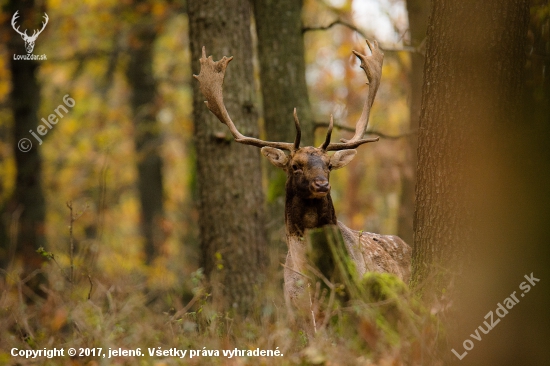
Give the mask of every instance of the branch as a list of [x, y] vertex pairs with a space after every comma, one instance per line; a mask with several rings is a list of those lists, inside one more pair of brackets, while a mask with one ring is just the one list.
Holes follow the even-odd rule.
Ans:
[[90, 300], [91, 298], [91, 296], [93, 288], [93, 283], [90, 275], [88, 273], [88, 276], [87, 276], [89, 280], [90, 285], [90, 289], [89, 290], [87, 299]]
[[[365, 131], [365, 135], [375, 135], [381, 138], [385, 139], [394, 140], [410, 136], [416, 134], [418, 130], [413, 130], [397, 135], [388, 135], [384, 133], [375, 130]], [[333, 127], [346, 131], [355, 132], [355, 128], [345, 125], [334, 122]], [[330, 124], [326, 122], [314, 122], [314, 129], [321, 128], [327, 128]]]
[[[304, 26], [302, 29], [302, 33], [310, 31], [320, 31], [327, 30], [331, 28], [336, 25], [341, 25], [346, 27], [360, 34], [363, 38], [367, 39], [371, 39], [375, 38], [371, 35], [368, 35], [363, 31], [353, 24], [345, 21], [338, 18], [329, 24], [325, 26]], [[407, 46], [403, 46], [399, 48], [393, 47], [387, 47], [379, 46], [383, 51], [394, 52], [402, 52], [400, 51], [423, 54], [421, 47], [422, 45], [418, 47]]]
[[111, 56], [115, 53], [119, 53], [126, 54], [128, 49], [107, 50], [109, 49], [91, 49], [93, 50], [80, 51], [76, 52], [71, 55], [67, 57], [63, 56], [51, 57], [48, 58], [48, 62], [59, 63], [77, 61], [82, 62]]

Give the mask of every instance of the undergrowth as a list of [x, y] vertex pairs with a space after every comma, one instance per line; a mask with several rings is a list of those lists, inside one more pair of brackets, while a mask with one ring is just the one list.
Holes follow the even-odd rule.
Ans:
[[[22, 279], [17, 263], [12, 263], [0, 278], [0, 365], [7, 365], [391, 365], [441, 365], [436, 352], [445, 337], [440, 321], [446, 307], [439, 303], [432, 303], [429, 308], [413, 295], [406, 285], [393, 275], [369, 273], [356, 284], [333, 283], [325, 278], [318, 279], [307, 291], [308, 306], [300, 311], [289, 307], [283, 296], [281, 274], [278, 258], [274, 258], [266, 284], [257, 290], [257, 303], [246, 317], [235, 315], [233, 311], [217, 311], [210, 300], [210, 291], [200, 269], [170, 288], [159, 289], [148, 286], [147, 272], [142, 270], [115, 276], [96, 270], [93, 276], [80, 269], [81, 261], [74, 260], [74, 273], [67, 264], [73, 260], [56, 260], [59, 255], [41, 249], [41, 253], [48, 260], [40, 270]], [[64, 356], [31, 358], [12, 357], [13, 350], [39, 350], [64, 348]], [[101, 349], [105, 357], [86, 355], [70, 357], [66, 354], [68, 349]], [[188, 350], [185, 359], [172, 355], [157, 355], [158, 350]], [[138, 350], [142, 355], [108, 357], [109, 351]], [[277, 351], [279, 356], [246, 356], [246, 351]], [[361, 286], [360, 297], [349, 297], [349, 286]], [[30, 285], [37, 277], [41, 278], [38, 291], [32, 289]], [[223, 350], [231, 350], [233, 356], [223, 355]], [[190, 359], [192, 349], [197, 353]], [[212, 355], [217, 349], [219, 356]]]

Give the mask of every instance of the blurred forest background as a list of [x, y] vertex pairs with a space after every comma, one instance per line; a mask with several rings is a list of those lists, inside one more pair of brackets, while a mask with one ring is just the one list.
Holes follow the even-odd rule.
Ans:
[[[287, 327], [282, 290], [282, 267], [286, 253], [283, 217], [284, 178], [264, 161], [255, 147], [238, 147], [236, 155], [222, 146], [237, 144], [217, 141], [218, 157], [204, 156], [212, 147], [201, 145], [200, 114], [224, 135], [225, 129], [199, 102], [203, 100], [192, 74], [198, 74], [198, 50], [202, 26], [209, 27], [203, 9], [220, 5], [213, 2], [156, 0], [32, 1], [3, 1], [0, 21], [0, 263], [3, 293], [0, 297], [0, 363], [14, 362], [8, 351], [13, 347], [45, 348], [57, 346], [118, 347], [241, 348], [264, 347], [300, 351], [308, 342]], [[249, 36], [233, 38], [242, 43], [250, 36], [250, 49], [242, 51], [211, 37], [206, 52], [217, 60], [224, 56], [235, 56], [227, 73], [249, 77], [254, 90], [243, 92], [249, 100], [253, 133], [270, 140], [293, 141], [292, 108], [296, 107], [304, 127], [303, 142], [320, 144], [331, 113], [337, 125], [332, 140], [349, 137], [361, 112], [366, 78], [351, 50], [364, 51], [366, 38], [378, 41], [385, 54], [382, 82], [373, 106], [368, 131], [381, 140], [358, 149], [358, 156], [348, 167], [332, 175], [332, 193], [338, 218], [351, 228], [385, 234], [398, 234], [412, 246], [415, 205], [416, 158], [430, 0], [284, 0], [277, 2], [251, 1], [250, 12], [241, 15]], [[199, 223], [200, 212], [205, 209], [201, 159], [221, 159], [248, 153], [246, 167], [257, 167], [239, 178], [254, 183], [259, 213], [249, 213], [217, 196], [220, 216], [212, 215], [213, 221]], [[532, 1], [527, 41], [527, 89], [541, 114], [537, 120], [547, 119], [550, 7], [546, 1]], [[231, 316], [208, 304], [203, 279], [224, 270], [247, 273], [241, 279], [224, 283], [244, 288], [250, 276], [252, 291], [263, 283], [266, 299], [236, 298], [227, 303], [252, 317], [243, 325], [233, 325]], [[224, 240], [226, 217], [258, 217], [263, 245], [255, 263], [239, 257], [238, 242], [222, 251], [223, 243], [205, 249], [199, 238], [207, 233]], [[13, 61], [13, 53], [26, 54], [21, 37], [12, 29], [11, 18], [18, 9], [20, 29], [39, 29], [45, 12], [50, 20], [36, 41], [34, 55], [47, 54], [47, 61]], [[369, 364], [359, 351], [370, 338], [362, 333], [362, 342], [342, 343], [329, 355], [301, 353], [292, 361], [313, 363], [317, 356], [324, 361], [343, 351], [355, 362]], [[41, 144], [30, 134], [62, 104], [67, 94], [76, 102], [42, 138]], [[231, 161], [210, 183], [219, 191], [238, 160]], [[229, 27], [232, 17], [219, 8], [214, 18]], [[17, 148], [21, 138], [28, 138], [34, 146], [26, 153]], [[290, 43], [282, 50], [269, 44], [280, 38]], [[232, 1], [234, 13], [243, 10], [242, 1]], [[230, 101], [231, 80], [223, 92]], [[219, 335], [233, 332], [232, 341]], [[83, 357], [82, 364], [95, 360]], [[134, 364], [132, 358], [119, 362]], [[202, 322], [196, 314], [205, 312]], [[319, 342], [318, 350], [329, 341]], [[424, 344], [421, 352], [430, 352]]]

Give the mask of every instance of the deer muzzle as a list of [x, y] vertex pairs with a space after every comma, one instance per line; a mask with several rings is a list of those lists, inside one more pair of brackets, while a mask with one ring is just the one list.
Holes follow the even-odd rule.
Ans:
[[318, 197], [322, 197], [326, 196], [329, 192], [331, 187], [330, 186], [328, 179], [327, 179], [323, 177], [316, 177], [311, 183], [310, 185], [310, 189], [314, 196]]

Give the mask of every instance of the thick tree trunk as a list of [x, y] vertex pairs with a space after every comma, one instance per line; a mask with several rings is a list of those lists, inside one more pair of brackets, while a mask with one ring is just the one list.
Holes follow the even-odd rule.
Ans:
[[[9, 43], [10, 68], [12, 80], [11, 102], [13, 117], [13, 147], [17, 171], [14, 194], [2, 210], [2, 221], [4, 233], [2, 239], [0, 256], [3, 260], [3, 267], [9, 261], [14, 258], [23, 264], [23, 277], [40, 267], [43, 261], [40, 255], [36, 253], [37, 248], [45, 245], [45, 200], [42, 185], [42, 165], [39, 142], [33, 138], [28, 130], [32, 130], [36, 135], [36, 129], [39, 123], [38, 110], [40, 103], [40, 88], [36, 76], [40, 61], [13, 60], [13, 54], [23, 55], [27, 53], [24, 47], [24, 43], [20, 36], [10, 28], [7, 31], [11, 37]], [[23, 28], [31, 28], [40, 23], [43, 13], [36, 8], [32, 2], [28, 2], [26, 6], [12, 2], [8, 8], [10, 17], [18, 10], [20, 15], [19, 21], [24, 23]], [[27, 144], [18, 144], [23, 139], [29, 139], [33, 146], [28, 152], [22, 152]], [[27, 283], [36, 290], [39, 281]]]
[[[406, 165], [402, 180], [402, 190], [398, 222], [398, 234], [406, 243], [413, 244], [413, 221], [415, 201], [415, 191], [417, 159], [418, 137], [416, 133], [407, 138], [407, 148]], [[418, 53], [410, 53], [411, 61], [411, 68], [409, 76], [410, 88], [410, 99], [409, 103], [410, 117], [409, 129], [412, 131], [418, 131], [421, 106], [422, 89], [424, 65], [424, 54]], [[414, 47], [419, 47], [425, 39], [429, 14], [429, 0], [407, 0], [407, 6], [411, 44]]]
[[[517, 159], [524, 154], [528, 144], [518, 129], [524, 128], [520, 108], [524, 75], [529, 8], [526, 0], [465, 0], [449, 2], [433, 1], [428, 31], [424, 84], [420, 122], [415, 212], [412, 285], [444, 313], [442, 318], [447, 329], [447, 342], [441, 350], [447, 364], [538, 364], [527, 360], [533, 352], [522, 352], [523, 357], [517, 357], [522, 341], [513, 335], [530, 333], [532, 328], [521, 325], [517, 320], [523, 310], [506, 310], [514, 313], [499, 324], [498, 329], [486, 336], [476, 328], [484, 324], [494, 324], [486, 316], [495, 316], [495, 323], [499, 317], [495, 311], [497, 304], [518, 288], [525, 275], [537, 269], [524, 263], [529, 244], [537, 236], [523, 230], [532, 224], [526, 224], [520, 172], [531, 174]], [[470, 334], [478, 334], [482, 335], [482, 342], [472, 341], [477, 349], [468, 351]], [[523, 347], [535, 349], [529, 342], [523, 342]], [[528, 304], [520, 304], [528, 311], [532, 309]]]
[[[524, 48], [527, 29], [528, 8], [525, 0], [486, 0], [482, 2], [469, 0], [457, 2], [444, 2], [434, 1], [429, 25], [422, 107], [420, 122], [416, 195], [417, 203], [415, 215], [415, 242], [413, 253], [413, 284], [422, 284], [450, 269], [455, 268], [481, 236], [472, 236], [472, 225], [482, 211], [479, 205], [492, 188], [483, 186], [483, 182], [494, 167], [488, 159], [495, 153], [486, 146], [494, 146], [503, 135], [499, 133], [512, 125], [519, 101], [525, 55]], [[441, 288], [447, 286], [444, 281], [434, 286]]]
[[153, 57], [154, 45], [157, 35], [157, 27], [150, 14], [150, 7], [145, 0], [144, 5], [138, 14], [139, 20], [133, 27], [129, 40], [129, 62], [126, 74], [131, 90], [131, 98], [130, 103], [132, 108], [134, 124], [134, 139], [137, 158], [139, 199], [141, 204], [141, 227], [145, 243], [144, 249], [146, 262], [150, 263], [160, 251], [165, 239], [162, 229], [162, 222], [164, 214], [163, 203], [163, 189], [162, 168], [163, 164], [160, 152], [162, 144], [160, 127], [156, 117], [158, 111], [157, 104], [157, 88], [153, 73]]
[[[266, 241], [264, 227], [264, 204], [261, 186], [261, 174], [260, 155], [257, 148], [236, 143], [227, 128], [203, 105], [204, 98], [199, 89], [199, 83], [194, 81], [193, 115], [195, 126], [195, 141], [197, 161], [197, 179], [199, 206], [199, 224], [202, 253], [202, 264], [209, 279], [214, 286], [214, 301], [224, 298], [225, 310], [232, 306], [241, 314], [247, 313], [253, 304], [259, 282], [263, 276], [266, 259]], [[226, 73], [224, 85], [224, 102], [231, 117], [240, 131], [247, 136], [258, 136], [258, 127], [254, 93], [250, 23], [251, 11], [247, 0], [190, 0], [188, 7], [192, 68], [193, 74], [199, 74], [201, 50], [204, 45], [208, 55], [212, 55], [216, 61], [224, 56], [235, 56]]]
[[[314, 137], [313, 118], [308, 96], [305, 74], [304, 43], [301, 18], [302, 0], [254, 0], [254, 12], [258, 41], [258, 53], [266, 135], [266, 140], [293, 142], [296, 134], [292, 117], [293, 109], [296, 107], [302, 130], [302, 146], [312, 145]], [[269, 218], [269, 228], [271, 232], [280, 232], [284, 238], [284, 189], [286, 178], [285, 172], [270, 165], [268, 169], [268, 190], [267, 195]]]

